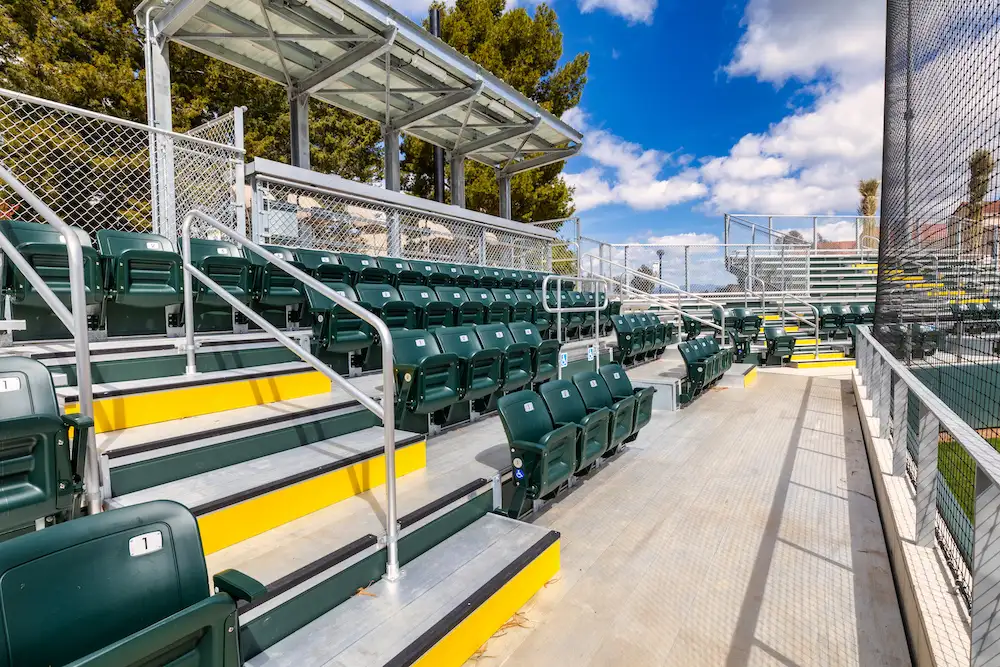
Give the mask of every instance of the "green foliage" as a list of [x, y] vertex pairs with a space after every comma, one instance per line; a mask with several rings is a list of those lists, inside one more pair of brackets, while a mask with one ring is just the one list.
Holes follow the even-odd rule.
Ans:
[[[635, 275], [630, 282], [630, 286], [634, 289], [641, 292], [652, 293], [655, 285], [653, 281], [640, 275]], [[655, 277], [655, 275], [651, 267], [643, 263], [638, 270], [638, 274], [644, 274], [648, 276]]]
[[[537, 6], [532, 17], [523, 7], [504, 11], [504, 0], [458, 0], [454, 8], [442, 8], [442, 40], [557, 116], [578, 104], [585, 84], [589, 55], [583, 52], [559, 68], [559, 61], [562, 56], [562, 36], [555, 12], [545, 4]], [[515, 175], [512, 179], [512, 217], [517, 220], [536, 221], [568, 217], [573, 213], [572, 192], [560, 176], [564, 163], [557, 163], [543, 168]], [[406, 188], [413, 194], [428, 198], [433, 196], [433, 146], [408, 135], [403, 142], [404, 157], [402, 168]], [[495, 215], [499, 208], [499, 194], [493, 170], [488, 166], [466, 161], [466, 207]]]
[[879, 200], [878, 197], [880, 183], [879, 179], [864, 179], [859, 182], [858, 188], [860, 197], [860, 201], [858, 209], [858, 215], [867, 218], [863, 222], [862, 237], [868, 237], [877, 238], [879, 233], [878, 225], [874, 217], [877, 213]]

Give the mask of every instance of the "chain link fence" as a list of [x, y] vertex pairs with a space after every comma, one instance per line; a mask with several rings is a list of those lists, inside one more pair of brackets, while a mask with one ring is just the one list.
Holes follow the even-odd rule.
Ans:
[[[197, 207], [228, 225], [237, 227], [242, 219], [242, 139], [236, 136], [237, 125], [228, 115], [207, 129], [197, 128], [188, 135], [156, 131], [144, 125], [0, 89], [0, 161], [62, 219], [92, 236], [100, 229], [152, 232], [175, 238], [183, 215]], [[5, 185], [0, 183], [0, 218], [41, 222], [41, 217]], [[200, 134], [227, 141], [210, 140]]]
[[491, 225], [422, 209], [418, 199], [410, 207], [381, 199], [377, 188], [368, 197], [346, 190], [309, 185], [255, 174], [250, 177], [253, 196], [252, 231], [254, 240], [264, 243], [364, 254], [374, 256], [394, 256], [443, 262], [547, 271], [553, 240], [549, 235], [522, 233], [506, 229], [499, 224]]
[[[884, 153], [875, 337], [896, 357], [912, 368], [914, 374], [995, 448], [1000, 427], [1000, 195], [995, 163], [1000, 154], [1000, 60], [1000, 5], [990, 0], [890, 0], [888, 6]], [[937, 536], [962, 586], [970, 585], [977, 468], [975, 461], [944, 432], [938, 444]], [[912, 457], [921, 454], [912, 433], [908, 440]]]
[[852, 250], [876, 256], [878, 250], [880, 231], [880, 218], [875, 216], [783, 215], [751, 214], [726, 214], [724, 218], [724, 243], [736, 246], [741, 244], [758, 245], [805, 246], [820, 250]]

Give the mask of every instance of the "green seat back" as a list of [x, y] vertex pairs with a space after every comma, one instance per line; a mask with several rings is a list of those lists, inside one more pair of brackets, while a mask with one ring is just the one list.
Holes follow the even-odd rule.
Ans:
[[554, 422], [559, 423], [582, 423], [587, 415], [587, 410], [579, 391], [570, 380], [564, 379], [560, 380], [553, 380], [542, 385], [539, 391], [545, 403]]
[[496, 300], [491, 290], [486, 288], [478, 287], [471, 287], [465, 289], [469, 301], [482, 304], [485, 308], [489, 309]]
[[426, 330], [394, 330], [392, 335], [397, 387], [399, 388], [399, 398], [409, 410], [419, 414], [428, 414], [447, 407], [458, 401], [463, 389], [456, 356], [452, 354], [444, 354], [437, 339]]
[[410, 269], [423, 275], [426, 281], [430, 281], [431, 277], [439, 273], [436, 262], [425, 260], [415, 260], [409, 260]]
[[442, 351], [454, 353], [468, 360], [476, 353], [484, 349], [475, 332], [473, 327], [458, 326], [456, 327], [443, 327], [434, 330], [433, 335], [437, 340]]
[[532, 381], [534, 370], [532, 366], [531, 354], [529, 345], [516, 343], [507, 325], [503, 323], [491, 323], [476, 326], [475, 330], [480, 342], [485, 349], [498, 349], [504, 351], [506, 356], [504, 364], [505, 390], [526, 385]]
[[426, 330], [402, 330], [393, 332], [393, 349], [395, 362], [399, 364], [414, 365], [418, 364], [425, 358], [443, 353], [437, 339]]
[[[340, 307], [334, 301], [318, 291], [312, 288], [307, 286], [305, 290], [310, 309], [314, 312], [320, 312], [333, 310]], [[360, 300], [354, 287], [345, 283], [327, 283], [326, 286], [342, 296], [352, 301], [357, 302]]]
[[360, 302], [364, 303], [384, 321], [390, 329], [406, 328], [413, 329], [418, 328], [416, 305], [403, 299], [397, 288], [390, 284], [359, 283], [355, 288]]
[[159, 308], [180, 303], [183, 299], [181, 258], [174, 250], [172, 242], [165, 237], [156, 234], [113, 230], [101, 230], [96, 234], [100, 252], [107, 258], [106, 287], [113, 295], [117, 303], [141, 307]]
[[526, 270], [521, 272], [521, 281], [519, 287], [523, 289], [533, 289], [537, 286], [540, 286], [542, 278], [540, 273], [535, 271]]
[[426, 285], [415, 286], [411, 285], [401, 285], [399, 289], [402, 299], [415, 305], [421, 322], [421, 327], [425, 329], [442, 326], [453, 326], [455, 322], [456, 307], [452, 303], [440, 300], [434, 288]]
[[484, 275], [480, 282], [481, 286], [489, 288], [496, 287], [500, 287], [505, 276], [504, 271], [501, 269], [493, 267], [484, 267]]
[[503, 277], [501, 280], [501, 286], [508, 288], [514, 288], [520, 286], [522, 275], [521, 271], [513, 269], [503, 269]]
[[437, 300], [452, 304], [456, 309], [460, 308], [463, 303], [470, 300], [470, 296], [467, 293], [466, 289], [454, 286], [439, 286], [434, 288], [434, 292], [437, 296]]
[[[297, 305], [303, 301], [304, 294], [302, 284], [295, 278], [276, 265], [271, 263], [261, 255], [244, 248], [242, 252], [253, 268], [253, 287], [260, 305], [273, 308], [280, 308]], [[294, 267], [304, 271], [304, 267], [298, 260], [295, 251], [289, 247], [274, 245], [262, 245], [263, 248]]]
[[171, 253], [175, 252], [173, 243], [165, 237], [151, 233], [131, 232], [115, 230], [98, 230], [97, 235], [98, 246], [101, 253], [107, 257], [116, 257], [128, 250], [147, 250]]
[[352, 272], [354, 282], [385, 283], [391, 281], [391, 276], [388, 271], [380, 267], [374, 257], [367, 255], [355, 253], [340, 253], [339, 257], [342, 264], [348, 267]]
[[492, 288], [490, 291], [494, 300], [490, 305], [490, 321], [509, 322], [514, 319], [514, 312], [518, 301], [513, 291], [508, 288]]
[[482, 267], [471, 265], [464, 265], [460, 267], [461, 269], [461, 274], [458, 279], [458, 285], [465, 287], [473, 286], [478, 287], [485, 271]]
[[457, 284], [459, 279], [464, 273], [462, 269], [459, 265], [443, 263], [437, 263], [438, 273], [447, 276], [451, 280], [446, 284]]
[[788, 335], [784, 327], [773, 325], [765, 327], [765, 340], [774, 340]]
[[509, 442], [523, 441], [534, 443], [539, 443], [549, 433], [554, 430], [553, 421], [541, 397], [533, 391], [524, 390], [510, 394], [498, 400], [498, 409]]
[[[0, 545], [0, 623], [3, 627], [0, 667], [31, 665], [66, 665], [135, 635], [179, 612], [219, 599], [227, 600], [219, 614], [209, 614], [213, 605], [206, 605], [183, 632], [136, 645], [132, 660], [125, 663], [106, 659], [100, 664], [155, 665], [183, 665], [193, 667], [222, 667], [226, 658], [237, 664], [235, 633], [226, 630], [235, 627], [235, 605], [227, 595], [209, 599], [209, 583], [197, 522], [187, 509], [173, 502], [157, 501], [97, 514], [29, 534]], [[215, 644], [215, 651], [205, 651], [205, 642]]]
[[339, 257], [336, 253], [326, 250], [297, 248], [292, 250], [297, 260], [306, 272], [322, 282], [327, 283], [352, 283], [354, 275], [350, 268], [340, 263]]
[[[56, 229], [48, 225], [25, 221], [0, 219], [0, 232], [23, 254], [28, 262], [65, 305], [70, 306], [70, 292], [68, 259], [64, 238]], [[104, 299], [104, 282], [98, 253], [92, 246], [90, 238], [82, 229], [72, 228], [81, 242], [84, 265], [84, 279], [86, 291], [86, 300], [88, 305], [99, 303]], [[3, 262], [3, 275], [0, 279], [0, 288], [8, 293], [15, 303], [22, 303], [27, 306], [49, 309], [48, 305], [14, 266], [11, 262]]]
[[611, 393], [603, 377], [597, 372], [589, 371], [575, 374], [571, 379], [577, 388], [588, 410], [606, 407], [611, 408], [615, 402]]

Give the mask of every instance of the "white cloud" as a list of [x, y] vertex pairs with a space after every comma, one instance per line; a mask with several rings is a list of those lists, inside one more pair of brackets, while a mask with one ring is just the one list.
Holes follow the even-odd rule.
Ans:
[[639, 23], [652, 24], [655, 10], [657, 6], [657, 0], [578, 0], [578, 6], [581, 13], [589, 13], [598, 9], [602, 9], [625, 18], [629, 23]]
[[671, 163], [671, 156], [661, 151], [646, 149], [637, 144], [625, 140], [603, 129], [589, 127], [589, 120], [585, 112], [576, 107], [564, 113], [563, 120], [586, 133], [582, 155], [590, 159], [594, 165], [581, 172], [563, 175], [566, 182], [575, 189], [574, 201], [578, 210], [583, 211], [607, 204], [620, 203], [639, 210], [653, 210], [665, 208], [681, 202], [699, 199], [707, 193], [706, 187], [700, 180], [697, 170], [688, 168], [664, 179], [660, 176]]

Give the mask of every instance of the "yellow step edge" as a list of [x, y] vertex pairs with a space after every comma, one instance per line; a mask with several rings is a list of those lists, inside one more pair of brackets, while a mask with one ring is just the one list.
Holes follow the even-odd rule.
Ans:
[[934, 291], [928, 292], [928, 296], [941, 297], [945, 297], [964, 296], [968, 293], [963, 290], [957, 291], [942, 291], [936, 292]]
[[780, 320], [782, 316], [775, 314], [768, 314], [764, 316], [764, 320], [767, 321], [773, 321]]
[[[385, 460], [384, 453], [362, 461], [303, 481], [198, 517], [198, 522], [205, 555], [211, 554], [255, 536], [385, 483]], [[396, 476], [399, 477], [426, 467], [426, 440], [396, 449]]]
[[[799, 326], [795, 325], [788, 325], [784, 327], [786, 333], [795, 333], [799, 331]], [[764, 328], [760, 328], [760, 333], [764, 334]]]
[[756, 383], [758, 376], [758, 371], [756, 365], [746, 372], [743, 376], [743, 384], [744, 388], [750, 387]]
[[[819, 353], [819, 360], [830, 360], [843, 359], [846, 355], [842, 352], [828, 352], [824, 353]], [[805, 361], [814, 360], [815, 358], [813, 354], [793, 354], [790, 359], [792, 361]]]
[[797, 346], [815, 345], [818, 340], [811, 338], [807, 339], [796, 339], [795, 344]]
[[878, 269], [878, 263], [861, 263], [859, 264], [852, 264], [850, 268], [871, 269]]
[[840, 367], [855, 367], [857, 362], [853, 359], [841, 359], [843, 360], [798, 361], [794, 361], [789, 365], [793, 368], [817, 368]]
[[[101, 433], [275, 402], [331, 392], [330, 378], [317, 371], [306, 371], [298, 373], [186, 387], [157, 391], [153, 387], [150, 392], [95, 399], [94, 404], [95, 433]], [[65, 406], [65, 413], [79, 413], [79, 404], [74, 402]]]
[[945, 287], [945, 283], [915, 282], [910, 282], [905, 285], [907, 289], [920, 289], [937, 288], [941, 288]]
[[895, 276], [887, 278], [889, 281], [902, 282], [922, 282], [925, 278], [922, 276]]
[[951, 300], [947, 303], [952, 304], [986, 304], [992, 301], [989, 299], [962, 299], [960, 300]]
[[415, 662], [412, 667], [459, 667], [464, 664], [520, 609], [560, 571], [560, 544], [557, 540], [466, 617]]

